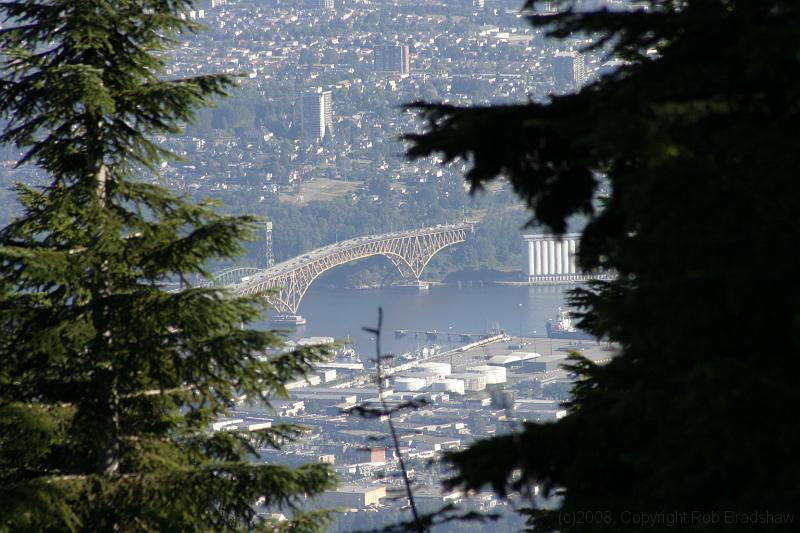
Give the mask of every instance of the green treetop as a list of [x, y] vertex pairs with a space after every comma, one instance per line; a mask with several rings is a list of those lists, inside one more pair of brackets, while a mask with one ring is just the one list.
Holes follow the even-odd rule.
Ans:
[[254, 299], [236, 298], [217, 289], [162, 290], [163, 283], [203, 273], [207, 261], [238, 253], [238, 242], [255, 228], [253, 219], [217, 216], [207, 205], [190, 204], [145, 179], [169, 154], [151, 141], [153, 135], [174, 132], [201, 107], [234, 83], [227, 75], [168, 80], [161, 76], [175, 34], [199, 29], [183, 18], [192, 0], [39, 0], [1, 3], [0, 112], [6, 123], [0, 139], [26, 151], [20, 164], [36, 164], [53, 179], [45, 188], [17, 187], [24, 212], [0, 233], [0, 530], [172, 531], [316, 528], [321, 515], [306, 515], [281, 526], [258, 520], [253, 505], [260, 500], [269, 508], [289, 507], [331, 485], [330, 470], [318, 464], [295, 469], [252, 462], [260, 447], [277, 446], [298, 434], [299, 428], [283, 426], [251, 434], [207, 431], [211, 422], [227, 412], [238, 398], [267, 401], [270, 396], [285, 394], [285, 382], [307, 371], [325, 353], [315, 348], [280, 354], [281, 339], [271, 333], [238, 328], [259, 317], [262, 308]]
[[[667, 517], [652, 530], [760, 530], [766, 523], [724, 522], [739, 513], [775, 513], [800, 509], [800, 435], [793, 417], [800, 407], [800, 291], [798, 287], [800, 214], [800, 6], [793, 0], [654, 0], [635, 2], [616, 12], [587, 3], [560, 0], [556, 15], [532, 16], [531, 23], [559, 40], [577, 35], [592, 39], [598, 52], [623, 63], [616, 71], [574, 93], [543, 103], [466, 108], [429, 104], [417, 105], [429, 122], [427, 132], [407, 136], [412, 157], [440, 153], [447, 162], [460, 157], [473, 163], [467, 177], [474, 186], [504, 175], [533, 210], [534, 218], [561, 233], [570, 214], [585, 213], [591, 217], [578, 250], [581, 267], [614, 269], [619, 279], [575, 292], [575, 303], [583, 307], [582, 327], [618, 343], [620, 352], [608, 364], [598, 365], [579, 359], [572, 363], [577, 376], [568, 416], [555, 423], [528, 426], [518, 435], [487, 440], [448, 458], [456, 468], [452, 484], [474, 489], [489, 484], [502, 494], [536, 482], [559, 497], [560, 512], [533, 512], [536, 531], [640, 531], [636, 513], [658, 513]], [[596, 196], [602, 179], [611, 192], [598, 211]], [[669, 513], [685, 513], [686, 522], [668, 523]]]

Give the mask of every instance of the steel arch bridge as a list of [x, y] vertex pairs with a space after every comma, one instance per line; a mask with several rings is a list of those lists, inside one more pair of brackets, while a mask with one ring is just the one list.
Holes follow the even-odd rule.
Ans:
[[241, 283], [242, 279], [249, 277], [264, 271], [264, 269], [253, 267], [232, 267], [220, 271], [214, 272], [211, 279], [200, 280], [194, 285], [203, 287], [222, 286], [229, 286]]
[[418, 280], [423, 270], [434, 255], [445, 247], [465, 241], [472, 228], [471, 222], [361, 237], [335, 243], [275, 265], [265, 270], [236, 268], [223, 271], [214, 275], [218, 284], [227, 286], [235, 295], [256, 295], [263, 294], [279, 314], [297, 314], [300, 302], [314, 280], [326, 271], [346, 263], [372, 256], [381, 255], [387, 257], [399, 271], [403, 278]]

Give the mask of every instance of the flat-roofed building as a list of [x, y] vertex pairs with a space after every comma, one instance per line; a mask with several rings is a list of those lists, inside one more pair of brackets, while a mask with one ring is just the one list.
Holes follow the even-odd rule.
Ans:
[[566, 354], [554, 354], [552, 355], [546, 355], [533, 359], [523, 361], [523, 371], [530, 372], [550, 372], [560, 370], [562, 365], [566, 362]]
[[386, 487], [382, 485], [340, 485], [335, 490], [327, 491], [323, 493], [315, 499], [315, 503], [319, 503], [319, 507], [357, 509], [362, 509], [366, 507], [380, 505], [380, 500], [386, 496]]

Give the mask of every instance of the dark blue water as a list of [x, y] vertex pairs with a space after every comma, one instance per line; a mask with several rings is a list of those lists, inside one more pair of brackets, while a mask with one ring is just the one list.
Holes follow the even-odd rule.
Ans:
[[[394, 330], [429, 331], [468, 333], [485, 333], [493, 329], [502, 329], [512, 335], [545, 336], [545, 322], [556, 314], [558, 308], [564, 305], [565, 294], [572, 286], [486, 285], [454, 285], [432, 286], [427, 292], [411, 288], [355, 289], [333, 289], [312, 286], [301, 303], [299, 313], [307, 319], [307, 324], [298, 328], [291, 337], [325, 336], [343, 340], [349, 339], [358, 353], [368, 357], [373, 356], [375, 351], [374, 336], [361, 330], [365, 326], [374, 328], [377, 324], [378, 308], [383, 307], [382, 352], [387, 353], [400, 353], [414, 350], [434, 342], [444, 349], [460, 342], [449, 343], [442, 335], [437, 341], [429, 341], [424, 334], [416, 337], [412, 333], [401, 339], [395, 338]], [[270, 327], [266, 320], [255, 327]]]

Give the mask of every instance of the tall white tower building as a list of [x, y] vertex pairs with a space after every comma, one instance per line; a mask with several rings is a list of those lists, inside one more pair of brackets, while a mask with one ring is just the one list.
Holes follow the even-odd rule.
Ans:
[[331, 91], [324, 91], [320, 88], [315, 91], [304, 93], [301, 98], [301, 125], [302, 135], [307, 138], [322, 139], [332, 134], [332, 95]]

